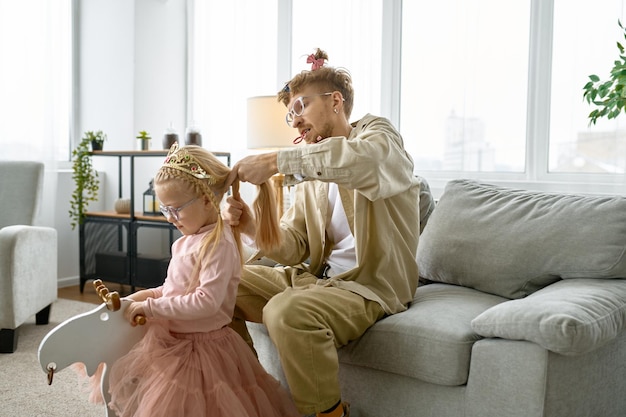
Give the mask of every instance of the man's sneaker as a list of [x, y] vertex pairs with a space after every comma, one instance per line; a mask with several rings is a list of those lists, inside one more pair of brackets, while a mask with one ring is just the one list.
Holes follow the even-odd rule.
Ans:
[[333, 410], [327, 413], [318, 413], [317, 412], [316, 417], [349, 417], [350, 411], [350, 407], [349, 403], [345, 402], [343, 402]]

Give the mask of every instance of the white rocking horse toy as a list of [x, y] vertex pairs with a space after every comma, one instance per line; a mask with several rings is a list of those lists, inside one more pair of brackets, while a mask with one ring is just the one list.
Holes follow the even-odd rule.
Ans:
[[[110, 292], [100, 280], [95, 280], [93, 284], [99, 296], [103, 300], [103, 304], [91, 311], [72, 317], [61, 323], [49, 332], [40, 343], [38, 354], [39, 361], [44, 371], [48, 376], [48, 384], [52, 384], [54, 375], [75, 362], [84, 362], [88, 376], [92, 376], [101, 362], [105, 364], [101, 382], [102, 394], [106, 407], [106, 417], [116, 417], [115, 413], [109, 409], [108, 404], [110, 400], [108, 374], [111, 365], [119, 358], [128, 352], [145, 334], [145, 328], [141, 326], [130, 326], [122, 314], [129, 301], [120, 299], [118, 292]], [[134, 321], [138, 324], [145, 324], [145, 316], [136, 316]]]

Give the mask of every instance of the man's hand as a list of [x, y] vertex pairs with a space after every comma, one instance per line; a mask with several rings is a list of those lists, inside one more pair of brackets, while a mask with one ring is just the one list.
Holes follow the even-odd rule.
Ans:
[[233, 167], [226, 181], [225, 187], [229, 187], [237, 178], [241, 181], [248, 182], [258, 185], [268, 181], [274, 174], [278, 173], [277, 160], [277, 152], [247, 156], [236, 163]]

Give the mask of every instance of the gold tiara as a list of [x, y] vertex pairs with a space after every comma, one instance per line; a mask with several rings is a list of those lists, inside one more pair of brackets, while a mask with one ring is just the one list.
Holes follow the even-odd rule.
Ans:
[[208, 179], [210, 184], [215, 184], [215, 178], [208, 174], [191, 154], [184, 148], [180, 148], [177, 142], [172, 145], [164, 162], [163, 166], [175, 169], [189, 174], [198, 179]]

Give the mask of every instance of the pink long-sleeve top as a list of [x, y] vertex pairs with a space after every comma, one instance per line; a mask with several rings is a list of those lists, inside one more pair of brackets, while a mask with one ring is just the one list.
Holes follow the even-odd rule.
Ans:
[[191, 293], [186, 291], [196, 259], [196, 254], [203, 237], [213, 229], [215, 225], [204, 226], [197, 234], [183, 236], [172, 244], [172, 256], [168, 269], [166, 278], [162, 286], [153, 289], [155, 296], [144, 301], [144, 308], [147, 318], [169, 320], [169, 331], [181, 333], [204, 332], [219, 329], [231, 322], [235, 304], [237, 289], [241, 274], [240, 255], [231, 228], [225, 224], [223, 233], [213, 253], [209, 255], [200, 271], [199, 285]]

